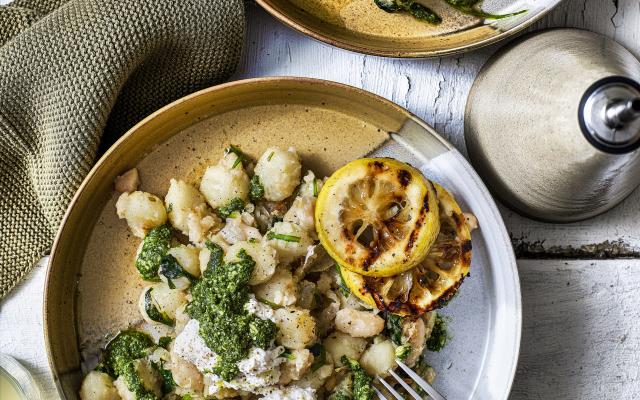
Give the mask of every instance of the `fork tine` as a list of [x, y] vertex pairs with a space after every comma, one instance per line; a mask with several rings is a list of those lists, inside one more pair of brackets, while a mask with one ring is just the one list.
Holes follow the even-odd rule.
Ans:
[[396, 362], [404, 371], [413, 380], [431, 397], [435, 400], [447, 400], [443, 396], [439, 394], [436, 390], [421, 377], [417, 374], [410, 368], [400, 360], [396, 359]]
[[374, 386], [373, 388], [377, 395], [381, 400], [388, 400], [382, 393], [381, 391]]
[[408, 384], [398, 375], [392, 370], [387, 371], [392, 375], [415, 400], [422, 400], [422, 396], [421, 396]]
[[398, 400], [404, 400], [404, 399], [393, 387], [382, 378], [378, 376], [376, 378], [392, 395]]

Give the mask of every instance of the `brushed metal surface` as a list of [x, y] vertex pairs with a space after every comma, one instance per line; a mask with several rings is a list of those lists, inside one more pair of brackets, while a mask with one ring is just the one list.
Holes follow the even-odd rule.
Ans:
[[623, 154], [610, 154], [597, 149], [586, 138], [579, 125], [580, 101], [593, 82], [612, 76], [621, 76], [640, 82], [640, 62], [622, 46], [609, 39], [591, 32], [573, 29], [557, 29], [534, 33], [522, 38], [506, 47], [493, 56], [482, 69], [471, 90], [465, 113], [465, 136], [470, 157], [475, 167], [495, 194], [510, 207], [527, 216], [546, 221], [565, 222], [580, 220], [602, 213], [620, 202], [640, 184], [640, 151]]

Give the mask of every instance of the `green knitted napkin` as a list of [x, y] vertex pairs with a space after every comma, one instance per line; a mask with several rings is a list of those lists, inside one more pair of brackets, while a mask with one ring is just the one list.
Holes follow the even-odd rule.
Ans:
[[99, 148], [104, 149], [136, 122], [162, 106], [189, 93], [224, 81], [232, 74], [238, 62], [244, 35], [244, 6], [242, 0], [18, 0], [0, 9], [0, 298], [4, 297], [50, 248], [54, 234], [74, 193], [94, 163]]

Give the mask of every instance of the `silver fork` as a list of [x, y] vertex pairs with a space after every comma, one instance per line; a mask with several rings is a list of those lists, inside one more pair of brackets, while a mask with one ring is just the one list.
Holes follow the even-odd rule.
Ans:
[[[423, 390], [428, 394], [429, 398], [436, 400], [447, 400], [442, 396], [436, 390], [421, 377], [400, 360], [396, 359], [397, 365]], [[389, 374], [416, 400], [421, 400], [424, 398], [419, 394], [409, 385], [393, 370], [388, 370]], [[394, 389], [392, 385], [386, 382], [384, 378], [377, 376], [376, 380], [381, 384], [398, 400], [404, 400], [404, 397]], [[374, 389], [380, 400], [389, 400], [381, 392], [381, 391], [374, 386]]]

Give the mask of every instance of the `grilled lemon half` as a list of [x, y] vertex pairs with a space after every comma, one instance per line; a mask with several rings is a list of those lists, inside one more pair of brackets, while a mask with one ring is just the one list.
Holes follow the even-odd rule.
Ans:
[[451, 194], [439, 185], [434, 183], [439, 201], [440, 225], [440, 233], [425, 259], [412, 269], [392, 277], [368, 277], [353, 272], [341, 267], [340, 272], [345, 283], [354, 294], [366, 303], [381, 310], [402, 315], [419, 315], [443, 306], [457, 291], [463, 280], [469, 273], [471, 261], [471, 240], [470, 231], [465, 218], [459, 206]]
[[388, 158], [365, 158], [353, 161], [336, 171], [323, 186], [318, 196], [315, 213], [316, 228], [320, 241], [332, 258], [343, 267], [359, 274], [377, 277], [393, 276], [409, 270], [426, 257], [440, 230], [438, 203], [434, 187], [419, 171], [407, 164]]

